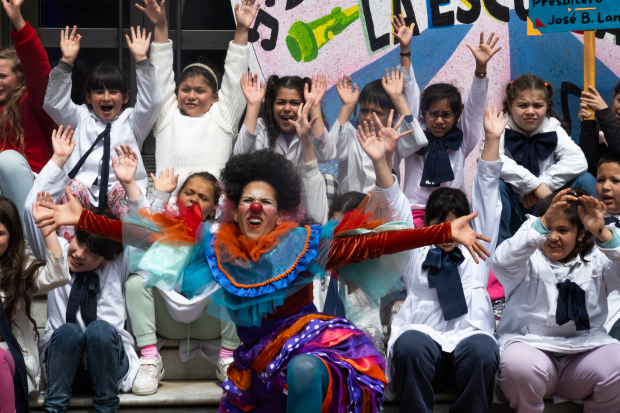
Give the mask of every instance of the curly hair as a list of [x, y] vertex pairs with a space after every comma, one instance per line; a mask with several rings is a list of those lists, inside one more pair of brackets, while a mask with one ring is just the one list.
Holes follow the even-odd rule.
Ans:
[[292, 89], [297, 91], [299, 94], [303, 103], [305, 104], [304, 95], [304, 88], [307, 83], [310, 89], [311, 87], [311, 78], [302, 78], [298, 76], [290, 76], [280, 77], [276, 75], [269, 76], [269, 78], [265, 87], [265, 96], [263, 110], [263, 118], [266, 124], [269, 141], [269, 148], [273, 149], [275, 147], [276, 139], [282, 131], [276, 122], [273, 107], [278, 91], [282, 88]]
[[[577, 231], [577, 236], [583, 231], [585, 231], [585, 237], [580, 241], [578, 241], [575, 247], [568, 256], [560, 261], [564, 263], [570, 261], [578, 255], [583, 261], [587, 262], [584, 257], [592, 250], [595, 244], [595, 237], [591, 232], [586, 230], [578, 212], [578, 207], [581, 206], [585, 211], [586, 209], [582, 202], [569, 200], [570, 207], [564, 210], [563, 216]], [[541, 204], [536, 214], [539, 217], [543, 217], [551, 205], [553, 199], [559, 191], [555, 191], [555, 192], [546, 197]], [[574, 188], [568, 193], [576, 197], [577, 197], [590, 195], [585, 191], [578, 188]]]
[[263, 181], [275, 189], [277, 208], [289, 212], [294, 212], [301, 204], [302, 181], [296, 168], [291, 161], [269, 149], [264, 149], [258, 151], [232, 156], [221, 171], [220, 181], [228, 200], [238, 205], [245, 187], [252, 182]]
[[34, 327], [35, 335], [38, 340], [37, 324], [31, 315], [31, 294], [37, 292], [36, 283], [39, 272], [45, 265], [45, 261], [32, 259], [26, 251], [25, 239], [19, 212], [15, 204], [8, 198], [0, 196], [0, 223], [4, 225], [9, 235], [9, 244], [7, 250], [0, 258], [0, 287], [4, 295], [3, 302], [4, 315], [11, 326], [15, 323], [20, 307], [20, 300], [23, 300], [25, 314]]
[[546, 83], [541, 77], [531, 74], [524, 74], [507, 85], [506, 90], [506, 98], [503, 103], [503, 112], [510, 114], [510, 108], [513, 102], [518, 98], [519, 94], [525, 91], [543, 91], [547, 105], [547, 114], [552, 117], [556, 118], [567, 132], [570, 133], [570, 127], [553, 109], [553, 97], [555, 89], [550, 83]]

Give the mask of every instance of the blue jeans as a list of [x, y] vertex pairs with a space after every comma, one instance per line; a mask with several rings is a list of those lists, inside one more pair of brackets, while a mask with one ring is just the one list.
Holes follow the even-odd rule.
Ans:
[[[504, 241], [512, 237], [526, 220], [526, 214], [535, 214], [540, 204], [536, 205], [533, 209], [527, 209], [518, 201], [512, 185], [505, 182], [504, 180], [500, 179], [499, 184], [502, 206], [501, 218], [497, 245], [499, 245]], [[586, 171], [559, 189], [570, 188], [577, 188], [582, 189], [592, 196], [596, 197], [596, 178]]]
[[401, 397], [400, 412], [433, 413], [435, 401], [434, 393], [450, 389], [457, 391], [457, 400], [450, 409], [451, 413], [465, 412], [470, 413], [487, 412], [487, 392], [492, 382], [499, 364], [499, 352], [497, 344], [491, 337], [483, 334], [476, 334], [462, 340], [452, 353], [443, 352], [440, 345], [426, 334], [415, 330], [410, 330], [403, 333], [394, 343], [392, 351], [393, 382], [395, 390]]
[[[118, 383], [127, 373], [129, 369], [129, 359], [124, 350], [122, 338], [110, 324], [102, 320], [96, 320], [89, 325], [84, 333], [78, 324], [67, 323], [56, 330], [52, 335], [45, 351], [45, 359], [47, 375], [47, 388], [44, 402], [42, 406], [46, 412], [63, 413], [67, 411], [70, 403], [70, 398], [73, 393], [93, 393], [93, 404], [97, 412], [106, 413], [111, 413], [119, 411]], [[82, 363], [85, 357], [87, 367]]]
[[0, 151], [0, 195], [8, 198], [16, 204], [23, 226], [24, 218], [24, 209], [26, 198], [33, 186], [34, 182], [34, 176], [27, 161], [19, 152], [12, 150]]

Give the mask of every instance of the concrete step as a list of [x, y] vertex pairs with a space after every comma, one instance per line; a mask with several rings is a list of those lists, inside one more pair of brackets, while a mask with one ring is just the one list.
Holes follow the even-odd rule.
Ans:
[[[222, 393], [218, 381], [195, 380], [164, 381], [160, 383], [159, 392], [150, 396], [136, 396], [132, 394], [120, 394], [120, 412], [128, 412], [138, 413], [154, 411], [162, 413], [191, 412], [212, 413], [216, 412]], [[92, 412], [92, 397], [88, 395], [74, 395], [71, 399], [70, 412], [74, 413], [81, 412]], [[455, 393], [441, 393], [436, 395], [436, 405], [433, 413], [447, 413], [449, 408], [456, 398]], [[546, 405], [544, 411], [548, 413], [577, 413], [582, 411], [581, 406], [570, 403], [565, 403], [554, 405], [549, 401]], [[488, 413], [508, 413], [513, 411], [506, 405], [490, 404]], [[42, 412], [43, 397], [41, 396], [31, 402], [31, 412]], [[384, 413], [397, 413], [399, 409], [398, 402], [389, 402], [384, 405]]]

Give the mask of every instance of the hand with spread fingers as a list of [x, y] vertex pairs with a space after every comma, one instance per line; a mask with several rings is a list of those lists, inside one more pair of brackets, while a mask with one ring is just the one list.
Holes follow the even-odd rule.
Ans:
[[558, 192], [554, 197], [551, 204], [544, 215], [539, 219], [545, 228], [550, 229], [554, 223], [563, 217], [564, 211], [570, 207], [569, 200], [573, 201], [577, 201], [577, 198], [569, 193], [572, 189], [568, 188]]
[[171, 193], [175, 191], [177, 187], [179, 175], [174, 174], [175, 170], [174, 168], [168, 169], [168, 168], [163, 172], [159, 172], [159, 179], [152, 173], [150, 174], [153, 181], [153, 189], [157, 191]]
[[585, 211], [582, 205], [578, 206], [578, 212], [585, 228], [589, 231], [602, 243], [608, 242], [612, 238], [613, 234], [611, 230], [606, 228], [605, 223], [605, 216], [607, 209], [605, 204], [592, 196], [580, 196], [579, 199], [585, 207]]
[[72, 194], [68, 185], [65, 190], [65, 192], [68, 202], [62, 205], [57, 205], [47, 200], [41, 200], [40, 205], [41, 206], [50, 210], [50, 211], [36, 219], [35, 222], [40, 229], [46, 228], [42, 232], [44, 237], [48, 236], [60, 226], [68, 225], [73, 226], [78, 225], [83, 208], [78, 200]]
[[481, 242], [481, 241], [490, 242], [489, 238], [476, 232], [470, 227], [469, 222], [476, 218], [478, 211], [474, 211], [472, 214], [465, 216], [459, 218], [451, 221], [452, 236], [454, 241], [466, 247], [472, 256], [475, 262], [479, 263], [478, 257], [485, 261], [491, 255]]
[[61, 61], [62, 60], [72, 66], [79, 53], [80, 49], [80, 44], [82, 36], [76, 33], [77, 29], [77, 26], [74, 26], [70, 34], [69, 26], [66, 26], [65, 30], [61, 30], [61, 34], [60, 47], [62, 55]]

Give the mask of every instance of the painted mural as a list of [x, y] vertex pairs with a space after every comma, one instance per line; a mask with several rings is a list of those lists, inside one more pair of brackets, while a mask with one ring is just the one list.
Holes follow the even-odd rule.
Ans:
[[[361, 89], [366, 83], [381, 77], [386, 67], [396, 67], [400, 60], [398, 44], [390, 34], [392, 15], [402, 13], [408, 25], [415, 22], [416, 26], [411, 46], [412, 62], [420, 89], [437, 82], [446, 82], [457, 86], [464, 95], [472, 84], [475, 62], [465, 43], [476, 43], [482, 30], [487, 35], [494, 31], [500, 38], [499, 44], [504, 47], [489, 63], [489, 103], [501, 105], [506, 84], [523, 73], [535, 73], [556, 87], [554, 107], [572, 125], [570, 133], [574, 140], [578, 140], [580, 125], [577, 115], [583, 79], [583, 34], [569, 32], [541, 34], [528, 19], [528, 0], [264, 0], [250, 34], [253, 50], [250, 67], [264, 79], [273, 74], [310, 76], [319, 72], [327, 74], [330, 87], [322, 103], [329, 125], [336, 121], [341, 104], [334, 85], [337, 77], [347, 73]], [[616, 38], [620, 33], [620, 23], [617, 29], [598, 30], [596, 34], [597, 88], [609, 103], [620, 76], [620, 45], [616, 45]], [[466, 166], [466, 181], [471, 184], [478, 154], [477, 149], [468, 158]], [[322, 165], [324, 172], [337, 172], [337, 163]]]

